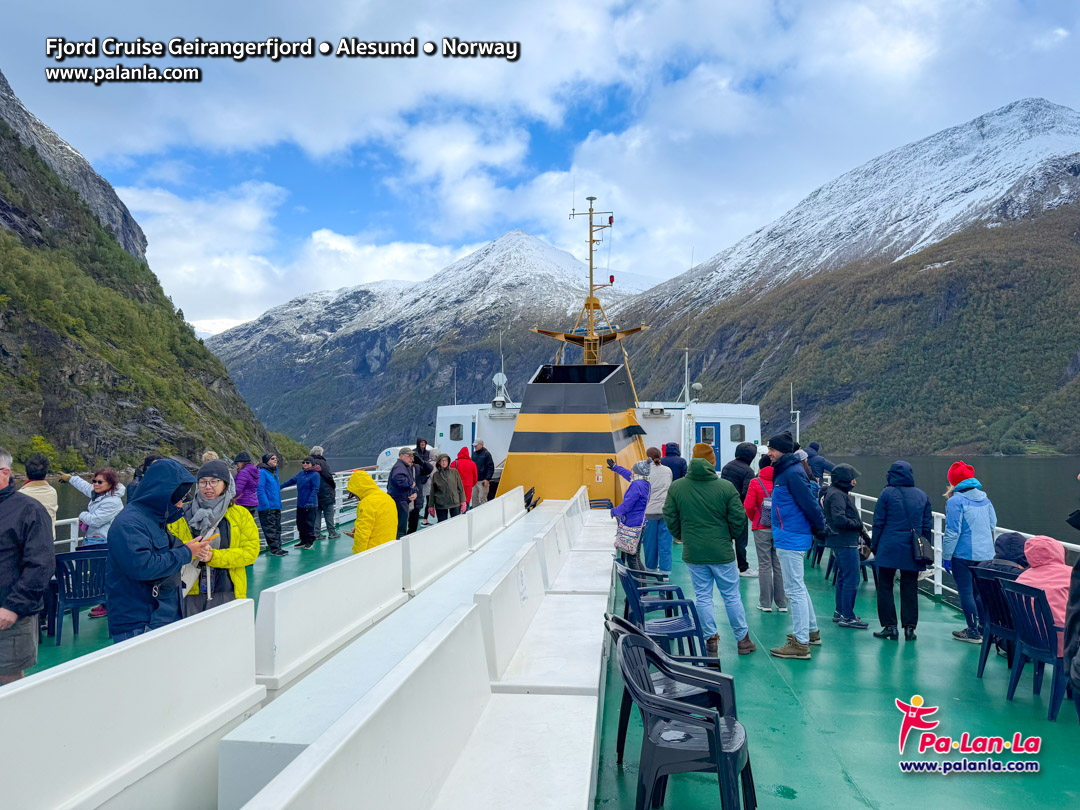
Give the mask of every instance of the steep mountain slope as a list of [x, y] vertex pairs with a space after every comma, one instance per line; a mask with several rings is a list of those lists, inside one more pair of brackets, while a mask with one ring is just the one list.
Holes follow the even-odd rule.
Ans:
[[8, 124], [22, 144], [34, 148], [48, 167], [87, 204], [101, 222], [113, 235], [124, 249], [138, 260], [145, 261], [146, 239], [140, 227], [108, 182], [94, 171], [86, 159], [26, 109], [14, 93], [6, 79], [0, 71], [0, 118]]
[[1018, 219], [1080, 200], [1080, 113], [1041, 99], [1025, 99], [884, 154], [822, 186], [774, 223], [755, 232], [705, 262], [625, 305], [629, 312], [659, 311], [667, 323], [703, 301], [714, 301], [752, 289], [766, 289], [818, 272], [836, 269], [852, 261], [871, 258], [891, 260], [912, 254], [977, 222]]
[[785, 284], [759, 294], [744, 293], [699, 310], [688, 328], [648, 332], [635, 352], [635, 377], [647, 398], [671, 392], [672, 367], [681, 363], [681, 346], [691, 345], [691, 378], [704, 384], [704, 398], [727, 400], [737, 397], [742, 381], [745, 401], [760, 403], [767, 433], [788, 425], [788, 385], [793, 382], [805, 438], [819, 440], [831, 452], [918, 454], [962, 448], [967, 452], [1019, 453], [1046, 448], [1067, 454], [1080, 451], [1080, 208], [1072, 205], [991, 228], [980, 224], [899, 262], [869, 261]]
[[[11, 126], [0, 117], [0, 392], [0, 444], [18, 452], [39, 434], [58, 449], [71, 447], [66, 464], [76, 464], [76, 452], [89, 462], [128, 463], [159, 447], [192, 456], [208, 446], [225, 452], [273, 445], [230, 381], [222, 364], [204, 347], [171, 304], [147, 265], [123, 250], [84, 200], [48, 166], [36, 149], [24, 144]], [[117, 210], [124, 207], [114, 195], [112, 206]]]
[[428, 428], [437, 406], [453, 402], [455, 379], [458, 402], [487, 401], [492, 395], [491, 377], [500, 369], [499, 342], [501, 331], [513, 395], [520, 396], [523, 385], [538, 365], [553, 357], [557, 344], [527, 332], [534, 325], [569, 328], [586, 295], [587, 267], [572, 256], [520, 231], [512, 231], [420, 283], [382, 282], [303, 296], [206, 341], [225, 362], [245, 397], [266, 425], [310, 442], [321, 442], [333, 453], [373, 453], [392, 443], [410, 441]]

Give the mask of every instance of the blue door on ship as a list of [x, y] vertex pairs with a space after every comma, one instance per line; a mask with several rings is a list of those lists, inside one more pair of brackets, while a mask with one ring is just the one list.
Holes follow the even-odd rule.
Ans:
[[722, 457], [720, 446], [720, 422], [707, 422], [705, 423], [697, 423], [696, 428], [696, 434], [697, 442], [711, 445], [718, 463]]

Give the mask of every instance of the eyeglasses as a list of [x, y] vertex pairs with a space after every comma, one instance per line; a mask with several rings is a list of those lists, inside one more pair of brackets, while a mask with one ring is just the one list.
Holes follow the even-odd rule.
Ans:
[[93, 479], [93, 484], [97, 485], [101, 484], [105, 484], [107, 483], [105, 480], [101, 479]]
[[225, 483], [219, 479], [213, 478], [201, 479], [203, 480], [198, 481], [198, 486], [201, 488], [211, 488], [215, 487], [219, 483]]

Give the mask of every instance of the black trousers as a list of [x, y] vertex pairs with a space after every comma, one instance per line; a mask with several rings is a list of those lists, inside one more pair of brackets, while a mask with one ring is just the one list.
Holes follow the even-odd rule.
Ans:
[[399, 539], [407, 533], [410, 513], [408, 502], [397, 502], [398, 521], [396, 537]]
[[[879, 623], [883, 626], [898, 626], [893, 590], [894, 579], [897, 569], [878, 567], [877, 602]], [[918, 620], [918, 571], [900, 570], [900, 594], [902, 627], [916, 627]]]
[[313, 506], [308, 507], [298, 507], [296, 511], [296, 520], [297, 528], [300, 538], [300, 543], [314, 543], [316, 538], [315, 529], [315, 516], [317, 509]]
[[443, 522], [460, 513], [460, 507], [453, 509], [442, 509], [435, 507], [437, 522]]
[[258, 511], [259, 522], [262, 528], [264, 538], [269, 549], [273, 550], [277, 550], [281, 549], [281, 513], [279, 509], [269, 509]]
[[420, 499], [418, 498], [414, 503], [418, 504], [417, 508], [411, 510], [408, 515], [407, 522], [407, 529], [406, 534], [410, 534], [414, 533], [418, 530], [421, 513], [421, 509], [419, 507]]
[[746, 531], [741, 538], [735, 538], [735, 548], [737, 560], [737, 565], [740, 572], [744, 572], [749, 569], [749, 565], [747, 557], [747, 551], [749, 531]]

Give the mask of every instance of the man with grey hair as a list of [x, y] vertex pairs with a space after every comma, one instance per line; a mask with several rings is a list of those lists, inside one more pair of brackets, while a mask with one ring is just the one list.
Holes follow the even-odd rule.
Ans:
[[43, 608], [43, 597], [54, 570], [54, 551], [49, 514], [40, 503], [16, 490], [11, 471], [12, 456], [6, 449], [0, 448], [0, 685], [6, 685], [22, 678], [25, 670], [37, 663], [38, 628], [37, 615]]
[[397, 539], [407, 534], [410, 510], [414, 508], [418, 495], [413, 465], [414, 461], [413, 448], [403, 446], [399, 451], [399, 458], [392, 468], [388, 477], [387, 492], [397, 505], [398, 516]]
[[474, 443], [474, 449], [471, 460], [476, 464], [478, 473], [478, 481], [474, 491], [474, 505], [479, 506], [488, 501], [490, 490], [490, 485], [495, 473], [495, 467], [492, 455], [485, 447], [482, 439], [476, 439]]

